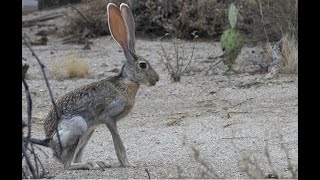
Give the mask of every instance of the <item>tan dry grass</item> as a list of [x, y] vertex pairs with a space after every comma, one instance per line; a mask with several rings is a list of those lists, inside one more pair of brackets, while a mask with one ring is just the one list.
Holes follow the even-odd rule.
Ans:
[[82, 59], [75, 55], [70, 55], [69, 57], [68, 55], [62, 64], [61, 61], [55, 60], [52, 64], [50, 71], [50, 74], [52, 78], [59, 79], [78, 78], [83, 78], [89, 75], [89, 65]]
[[280, 72], [285, 73], [298, 73], [298, 41], [295, 37], [291, 35], [285, 34], [285, 35], [282, 40], [282, 60], [283, 66], [280, 71]]
[[68, 57], [66, 63], [66, 67], [67, 73], [69, 78], [83, 78], [87, 76], [89, 71], [89, 68], [87, 63], [81, 59], [77, 58], [78, 57], [70, 56], [72, 57]]

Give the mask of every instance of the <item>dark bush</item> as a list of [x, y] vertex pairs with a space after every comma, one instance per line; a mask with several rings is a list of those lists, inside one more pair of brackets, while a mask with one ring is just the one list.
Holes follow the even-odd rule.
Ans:
[[[97, 0], [89, 3], [85, 2], [86, 6], [80, 9], [81, 13], [85, 16], [89, 23], [93, 34], [102, 35], [109, 34], [107, 26], [106, 6], [109, 1], [119, 5], [123, 2], [128, 3], [132, 10], [136, 21], [136, 35], [142, 37], [156, 37], [165, 35], [167, 33], [172, 33], [176, 38], [190, 39], [194, 36], [190, 34], [196, 30], [199, 38], [219, 40], [224, 30], [229, 28], [227, 13], [230, 3], [234, 2], [239, 11], [239, 15], [237, 27], [245, 36], [245, 41], [254, 43], [267, 40], [272, 41], [276, 41], [280, 39], [284, 33], [294, 34], [297, 35], [298, 27], [297, 0], [239, 0], [237, 1], [225, 0], [147, 0], [143, 1], [139, 0]], [[79, 14], [75, 19], [71, 29], [82, 29], [85, 25], [82, 17]], [[81, 25], [81, 28], [76, 27]]]

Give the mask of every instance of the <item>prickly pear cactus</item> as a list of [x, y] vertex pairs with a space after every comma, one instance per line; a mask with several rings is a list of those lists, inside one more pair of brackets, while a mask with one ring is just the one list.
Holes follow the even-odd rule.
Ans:
[[229, 21], [231, 28], [223, 32], [223, 33], [220, 40], [222, 49], [224, 51], [224, 55], [225, 57], [224, 62], [228, 67], [229, 71], [231, 66], [234, 62], [242, 47], [244, 43], [243, 38], [239, 31], [238, 32], [235, 28], [237, 21], [237, 16], [238, 12], [236, 8], [233, 3], [230, 6], [228, 15]]
[[229, 8], [228, 17], [231, 28], [235, 28], [237, 21], [237, 17], [238, 11], [233, 3], [232, 3]]
[[243, 39], [240, 33], [234, 29], [233, 30], [232, 28], [225, 31], [224, 32], [221, 37], [221, 45], [224, 52], [226, 56], [228, 56], [240, 51], [243, 45]]

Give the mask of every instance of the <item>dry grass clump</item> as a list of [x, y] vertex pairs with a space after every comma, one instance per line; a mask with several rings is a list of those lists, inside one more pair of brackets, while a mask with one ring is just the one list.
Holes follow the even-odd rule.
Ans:
[[[253, 179], [298, 179], [298, 167], [293, 163], [289, 154], [289, 149], [285, 145], [282, 134], [280, 134], [280, 141], [278, 145], [282, 152], [283, 156], [279, 157], [281, 161], [285, 161], [280, 168], [276, 166], [274, 160], [278, 160], [272, 157], [268, 141], [264, 147], [264, 151], [261, 155], [257, 156], [252, 152], [248, 151], [245, 149], [241, 149], [241, 156], [239, 160], [239, 167], [241, 171], [245, 173], [248, 178]], [[217, 164], [208, 162], [208, 160], [202, 156], [198, 148], [193, 145], [187, 145], [186, 139], [187, 138], [184, 134], [182, 144], [187, 147], [191, 148], [192, 152], [190, 156], [198, 165], [197, 173], [195, 177], [202, 179], [214, 178], [215, 179], [226, 179], [225, 175], [221, 174], [217, 172], [214, 166], [217, 166]], [[178, 176], [179, 179], [186, 179], [190, 177], [183, 176], [183, 169], [179, 166], [177, 166]], [[232, 141], [232, 145], [233, 145], [235, 149], [239, 149], [234, 141]]]
[[[280, 135], [281, 142], [280, 143], [280, 147], [286, 156], [282, 158], [285, 159], [287, 166], [285, 167], [288, 171], [288, 174], [284, 175], [285, 174], [279, 172], [279, 169], [275, 169], [275, 165], [272, 161], [272, 160], [268, 143], [265, 146], [264, 150], [264, 154], [262, 158], [266, 159], [267, 162], [264, 162], [259, 159], [251, 153], [248, 155], [243, 154], [242, 157], [242, 162], [244, 166], [243, 170], [249, 178], [256, 179], [297, 179], [298, 177], [298, 167], [292, 164], [291, 159], [289, 155], [289, 150], [285, 146], [283, 142], [283, 137], [284, 136]], [[266, 163], [268, 167], [262, 166]]]
[[89, 75], [89, 67], [87, 63], [82, 59], [74, 55], [70, 55], [72, 56], [67, 56], [65, 60], [62, 62], [57, 60], [53, 62], [51, 67], [50, 72], [51, 77], [57, 79], [62, 80], [60, 79], [77, 78], [83, 78]]
[[89, 69], [88, 64], [84, 61], [75, 57], [71, 57], [67, 59], [66, 63], [66, 67], [67, 73], [69, 78], [83, 78], [88, 75], [88, 71]]
[[283, 37], [282, 42], [282, 60], [283, 66], [280, 70], [280, 72], [285, 73], [298, 73], [298, 40], [293, 36], [287, 34]]
[[[298, 40], [296, 36], [286, 33], [282, 38], [280, 41], [280, 52], [279, 57], [281, 60], [281, 65], [278, 72], [288, 74], [294, 73], [298, 73]], [[266, 54], [265, 58], [267, 59], [268, 63], [268, 64], [272, 64], [274, 60], [273, 58], [273, 54], [274, 52], [272, 43], [268, 42], [265, 45]]]

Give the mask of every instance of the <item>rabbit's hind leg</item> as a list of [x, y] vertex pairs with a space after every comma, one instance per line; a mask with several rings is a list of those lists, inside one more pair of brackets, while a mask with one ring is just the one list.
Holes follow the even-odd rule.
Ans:
[[[96, 127], [90, 127], [83, 136], [79, 142], [76, 150], [75, 151], [74, 159], [72, 162], [73, 169], [77, 169], [77, 167], [80, 167], [80, 169], [83, 169], [81, 164], [84, 151], [85, 147], [86, 146], [94, 131], [94, 128]], [[87, 164], [91, 167], [86, 169], [96, 169], [105, 168], [109, 168], [112, 166], [106, 162], [102, 161], [95, 161], [93, 162], [87, 162]], [[84, 165], [85, 167], [88, 165]], [[86, 164], [85, 162], [84, 164]]]
[[82, 159], [85, 147], [86, 147], [87, 143], [91, 137], [94, 131], [93, 130], [95, 129], [91, 128], [93, 129], [88, 129], [85, 133], [81, 139], [83, 141], [79, 141], [77, 148], [75, 152], [75, 154], [73, 162], [76, 163], [81, 163], [82, 161]]
[[[60, 121], [58, 125], [58, 131], [60, 139], [60, 143], [59, 144], [59, 139], [57, 133], [54, 134], [52, 138], [51, 144], [55, 157], [60, 160], [63, 164], [71, 163], [74, 155], [74, 153], [78, 145], [78, 143], [81, 137], [87, 130], [87, 124], [85, 120], [80, 116], [75, 116], [71, 118], [65, 118]], [[62, 149], [60, 149], [60, 144], [61, 142]]]
[[[65, 169], [73, 170], [84, 169], [88, 170], [95, 169], [101, 169], [109, 166], [105, 163], [99, 162], [82, 162], [82, 158], [84, 151], [85, 147], [87, 143], [91, 137], [94, 131], [94, 126], [88, 127], [86, 122], [84, 118], [80, 116], [75, 116], [70, 119], [66, 119], [62, 120], [58, 127], [62, 146], [63, 148], [61, 156], [58, 156], [64, 165]], [[54, 139], [58, 146], [58, 140], [56, 136]], [[59, 153], [59, 148], [54, 148], [57, 149], [55, 154]]]
[[60, 147], [57, 135], [56, 133], [52, 138], [53, 142], [54, 155], [64, 164], [64, 169], [98, 169], [100, 168], [97, 164], [93, 163], [81, 163], [82, 153], [83, 155], [83, 150], [85, 146], [92, 134], [93, 128], [90, 133], [88, 130], [87, 124], [84, 118], [80, 116], [75, 116], [69, 119], [65, 119], [67, 118], [61, 120], [58, 126], [58, 129], [62, 147], [62, 151], [60, 151]]

